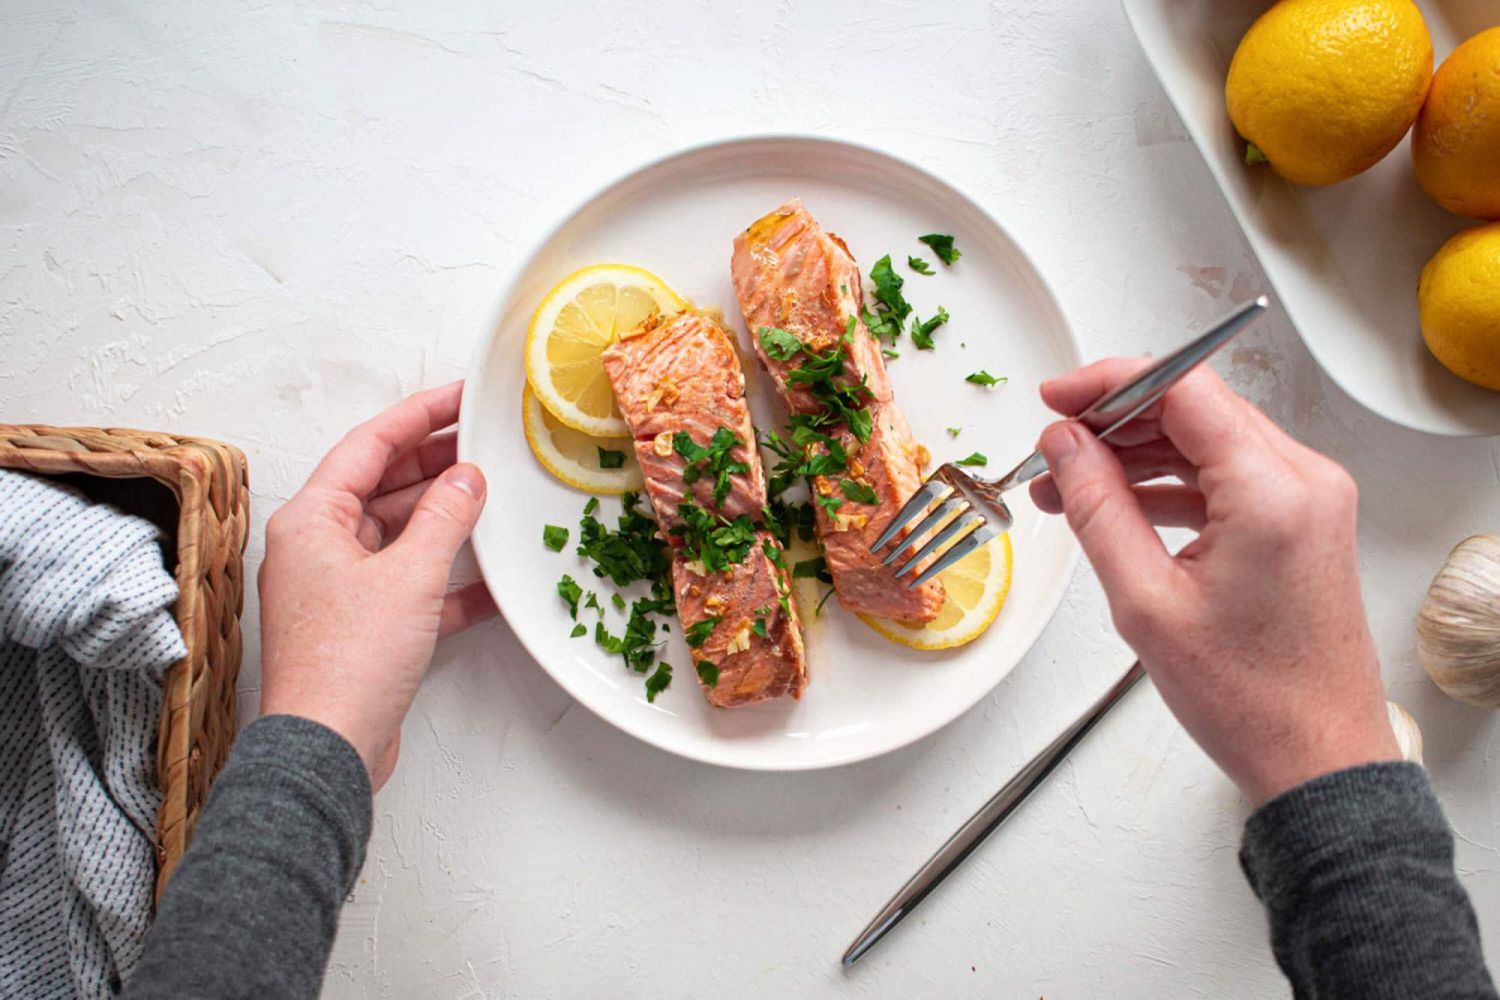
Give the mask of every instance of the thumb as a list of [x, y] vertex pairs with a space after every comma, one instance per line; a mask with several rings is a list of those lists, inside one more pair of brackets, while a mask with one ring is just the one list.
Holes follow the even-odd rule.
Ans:
[[1062, 501], [1063, 512], [1114, 606], [1120, 601], [1137, 603], [1153, 590], [1159, 589], [1161, 575], [1172, 571], [1173, 561], [1141, 508], [1115, 453], [1077, 420], [1054, 423], [1045, 430], [1038, 445], [1047, 459], [1050, 473]]
[[394, 547], [405, 550], [405, 555], [421, 564], [430, 560], [441, 565], [444, 577], [458, 551], [473, 530], [484, 504], [486, 493], [485, 479], [478, 467], [467, 462], [452, 466], [430, 484], [417, 503]]

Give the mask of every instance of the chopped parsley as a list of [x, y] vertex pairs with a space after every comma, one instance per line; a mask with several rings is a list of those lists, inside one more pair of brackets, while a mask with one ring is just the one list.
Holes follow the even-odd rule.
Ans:
[[946, 323], [951, 318], [943, 306], [939, 305], [936, 315], [925, 321], [916, 316], [912, 316], [911, 337], [914, 345], [919, 349], [932, 350], [934, 346], [931, 336], [934, 330]]
[[763, 638], [767, 637], [767, 626], [765, 617], [757, 617], [752, 624], [752, 631], [757, 635]]
[[722, 615], [707, 617], [684, 629], [684, 637], [688, 645], [695, 648], [704, 644], [722, 619]]
[[597, 447], [598, 459], [600, 468], [605, 470], [618, 469], [622, 468], [625, 458], [625, 452]]
[[587, 628], [581, 623], [577, 623], [573, 628], [570, 634], [570, 638], [577, 638], [587, 634]]
[[622, 496], [623, 511], [618, 521], [618, 530], [611, 531], [589, 513], [588, 506], [580, 523], [580, 538], [576, 553], [595, 562], [595, 576], [609, 579], [619, 588], [641, 580], [668, 580], [670, 565], [667, 549], [657, 536], [656, 523], [638, 510], [639, 494], [628, 492]]
[[713, 499], [716, 507], [721, 507], [730, 489], [732, 475], [749, 472], [749, 464], [731, 459], [731, 450], [742, 442], [729, 428], [720, 427], [714, 433], [708, 445], [698, 445], [686, 431], [678, 431], [673, 438], [673, 449], [688, 462], [683, 471], [683, 482], [689, 486], [708, 474], [714, 476]]
[[595, 592], [589, 591], [583, 605], [586, 608], [594, 609], [601, 620], [603, 616], [603, 609], [599, 602]]
[[909, 255], [907, 259], [908, 268], [921, 275], [930, 276], [935, 273], [930, 264], [923, 259]]
[[873, 289], [874, 306], [864, 310], [864, 320], [871, 333], [880, 339], [894, 342], [899, 336], [912, 307], [906, 300], [902, 292], [904, 281], [893, 269], [890, 256], [886, 255], [875, 263], [870, 272]]
[[983, 454], [976, 451], [970, 455], [957, 461], [956, 464], [963, 466], [987, 466], [987, 457]]
[[698, 660], [695, 665], [699, 677], [704, 686], [711, 688], [716, 687], [719, 677], [719, 670], [716, 664], [706, 660]]
[[844, 478], [840, 480], [840, 489], [844, 497], [854, 502], [864, 504], [875, 504], [877, 500], [876, 494], [873, 488], [867, 484], [853, 479]]
[[793, 578], [813, 578], [825, 583], [831, 583], [832, 579], [827, 567], [825, 557], [820, 556], [812, 559], [797, 562], [793, 569]]
[[556, 586], [557, 592], [564, 602], [569, 608], [571, 617], [576, 621], [579, 601], [582, 595], [582, 588], [568, 575], [563, 575]]
[[881, 351], [883, 357], [889, 359], [897, 359], [901, 356], [899, 352], [886, 348], [882, 348]]
[[983, 370], [972, 373], [966, 376], [965, 381], [982, 386], [991, 386], [1007, 381], [1007, 377], [996, 377]]
[[834, 588], [830, 587], [823, 595], [815, 609], [815, 617], [820, 617], [823, 608], [827, 601], [835, 592]]
[[542, 537], [544, 545], [549, 549], [555, 552], [560, 552], [567, 543], [569, 536], [569, 532], [566, 528], [549, 524], [544, 526]]
[[840, 498], [831, 496], [827, 496], [815, 493], [814, 498], [820, 507], [822, 507], [826, 515], [831, 518], [835, 517], [838, 509], [842, 506], [844, 501]]
[[645, 688], [648, 703], [653, 703], [657, 695], [669, 687], [672, 679], [672, 668], [666, 662], [662, 662], [657, 667], [654, 673], [646, 679]]
[[714, 514], [691, 502], [683, 502], [678, 509], [683, 523], [670, 529], [683, 541], [682, 551], [685, 558], [698, 562], [710, 573], [718, 573], [733, 565], [743, 562], [755, 541], [755, 528], [748, 515], [741, 515], [732, 521], [720, 515]]
[[759, 341], [767, 356], [780, 361], [789, 361], [803, 348], [803, 344], [796, 336], [776, 327], [761, 327], [759, 331]]
[[918, 241], [929, 246], [937, 257], [946, 265], [952, 265], [961, 257], [961, 253], [954, 244], [954, 236], [947, 234], [938, 234], [934, 233], [918, 237]]
[[962, 427], [949, 427], [945, 430], [952, 439], [958, 437], [961, 431]]
[[612, 603], [617, 610], [624, 611], [626, 607], [626, 602], [620, 594], [616, 593], [611, 596]]
[[586, 503], [582, 512], [584, 516], [591, 515], [596, 512], [599, 506], [599, 501], [597, 497], [591, 497]]

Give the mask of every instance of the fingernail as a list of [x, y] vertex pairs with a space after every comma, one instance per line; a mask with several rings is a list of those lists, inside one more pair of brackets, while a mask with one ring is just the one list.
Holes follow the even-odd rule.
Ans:
[[1078, 429], [1072, 421], [1065, 421], [1051, 426], [1044, 432], [1039, 446], [1053, 471], [1057, 471], [1075, 456], [1078, 449]]
[[464, 463], [453, 466], [448, 475], [449, 481], [455, 486], [477, 500], [482, 496], [485, 490], [485, 480], [480, 470], [473, 464]]

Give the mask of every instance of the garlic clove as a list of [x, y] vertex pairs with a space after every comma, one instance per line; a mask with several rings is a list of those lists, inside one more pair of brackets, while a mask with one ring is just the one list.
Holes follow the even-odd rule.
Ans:
[[1417, 653], [1422, 666], [1437, 686], [1452, 698], [1483, 707], [1500, 707], [1500, 535], [1477, 535], [1458, 543], [1432, 582], [1417, 619]]
[[1422, 764], [1423, 740], [1421, 731], [1413, 717], [1402, 706], [1390, 701], [1386, 701], [1388, 716], [1399, 748], [1404, 760]]

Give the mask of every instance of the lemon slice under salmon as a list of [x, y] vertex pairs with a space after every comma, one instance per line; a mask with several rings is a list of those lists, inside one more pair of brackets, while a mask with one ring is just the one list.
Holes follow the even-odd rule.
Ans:
[[[616, 495], [643, 487], [643, 477], [630, 439], [604, 439], [592, 437], [565, 425], [544, 408], [529, 386], [523, 386], [521, 405], [523, 429], [529, 446], [538, 460], [553, 476], [572, 487], [591, 494]], [[606, 468], [605, 464], [619, 461], [619, 467]]]
[[1009, 535], [1005, 534], [989, 542], [939, 575], [948, 595], [936, 619], [921, 626], [911, 626], [891, 620], [859, 614], [859, 618], [885, 638], [916, 649], [933, 650], [952, 648], [973, 641], [993, 623], [1004, 603], [1010, 587], [1013, 553]]
[[688, 305], [655, 274], [630, 265], [599, 264], [574, 272], [549, 291], [533, 314], [525, 347], [525, 365], [528, 382], [543, 406], [563, 424], [596, 437], [621, 437], [629, 435], [599, 355], [621, 335], [654, 313], [672, 314]]

